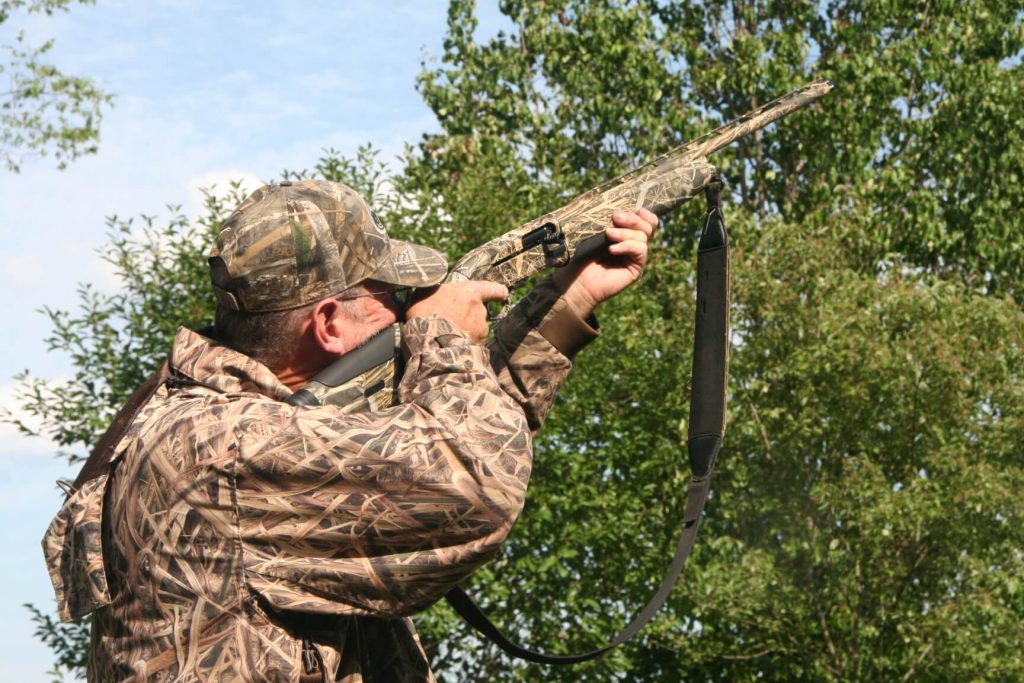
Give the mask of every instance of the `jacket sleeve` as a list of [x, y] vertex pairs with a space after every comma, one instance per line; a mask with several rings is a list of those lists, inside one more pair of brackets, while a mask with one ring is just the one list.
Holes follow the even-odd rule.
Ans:
[[408, 615], [433, 603], [495, 554], [522, 508], [531, 467], [531, 433], [521, 406], [501, 388], [487, 351], [440, 317], [415, 318], [402, 329], [409, 360], [399, 391], [403, 403], [383, 413], [343, 415], [331, 407], [289, 408], [267, 401], [278, 416], [275, 422], [257, 410], [238, 424], [235, 493], [245, 581], [276, 609], [385, 616]]
[[523, 298], [495, 328], [493, 338], [487, 343], [491, 353], [491, 362], [502, 388], [523, 409], [532, 430], [538, 431], [552, 406], [556, 395], [572, 368], [572, 359], [581, 348], [598, 336], [597, 321], [592, 317], [585, 320], [577, 315], [561, 297], [562, 292], [549, 277], [537, 285], [527, 296]]

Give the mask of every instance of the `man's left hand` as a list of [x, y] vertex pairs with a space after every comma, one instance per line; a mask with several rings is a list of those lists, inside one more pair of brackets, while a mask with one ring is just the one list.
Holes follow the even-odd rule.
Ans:
[[609, 243], [606, 252], [584, 262], [571, 264], [556, 270], [552, 277], [562, 290], [567, 301], [581, 317], [587, 317], [601, 303], [611, 298], [639, 279], [647, 262], [649, 240], [659, 222], [657, 216], [647, 209], [640, 208], [636, 213], [615, 211], [612, 216], [613, 227], [606, 229], [606, 236]]

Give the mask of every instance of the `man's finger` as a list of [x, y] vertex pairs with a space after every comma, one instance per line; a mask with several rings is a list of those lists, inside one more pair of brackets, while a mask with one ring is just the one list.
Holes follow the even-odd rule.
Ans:
[[647, 243], [636, 240], [627, 240], [622, 242], [618, 242], [610, 245], [608, 249], [610, 254], [620, 256], [624, 255], [633, 257], [639, 260], [646, 256], [648, 249]]
[[487, 281], [476, 281], [476, 288], [481, 300], [485, 302], [494, 301], [506, 301], [509, 297], [509, 292], [507, 286]]
[[648, 236], [652, 235], [654, 230], [654, 225], [657, 221], [656, 217], [648, 211], [647, 213], [655, 218], [654, 224], [637, 213], [632, 213], [617, 211], [612, 214], [612, 222], [615, 227], [627, 229], [639, 230]]
[[629, 240], [635, 240], [645, 242], [649, 241], [649, 234], [641, 230], [624, 228], [611, 227], [606, 229], [606, 234], [610, 241], [614, 243]]
[[637, 214], [651, 225], [652, 229], [657, 229], [660, 224], [660, 220], [656, 214], [646, 208], [642, 208], [637, 211]]

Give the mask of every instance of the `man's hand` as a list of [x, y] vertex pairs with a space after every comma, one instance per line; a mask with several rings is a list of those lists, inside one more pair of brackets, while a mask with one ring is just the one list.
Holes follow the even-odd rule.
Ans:
[[417, 291], [416, 298], [408, 308], [406, 314], [407, 319], [435, 314], [447, 319], [478, 343], [487, 337], [488, 327], [486, 303], [492, 301], [507, 301], [509, 294], [506, 286], [486, 281], [462, 281], [464, 282], [445, 283], [432, 288]]
[[606, 234], [609, 244], [605, 253], [580, 263], [574, 263], [556, 270], [552, 277], [565, 294], [565, 299], [581, 317], [589, 316], [599, 304], [611, 298], [640, 278], [647, 261], [649, 240], [659, 222], [657, 216], [648, 210], [641, 208], [635, 213], [617, 211], [612, 214], [613, 227], [607, 229]]

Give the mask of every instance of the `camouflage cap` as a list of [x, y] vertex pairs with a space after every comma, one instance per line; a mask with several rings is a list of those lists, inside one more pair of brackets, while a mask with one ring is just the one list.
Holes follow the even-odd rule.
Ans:
[[218, 302], [230, 309], [257, 312], [281, 311], [299, 307], [339, 293], [366, 280], [373, 280], [403, 286], [428, 286], [438, 284], [448, 271], [445, 257], [434, 249], [390, 239], [378, 218], [356, 192], [343, 184], [329, 181], [308, 180], [264, 186], [248, 197], [225, 222], [209, 255], [211, 279]]

